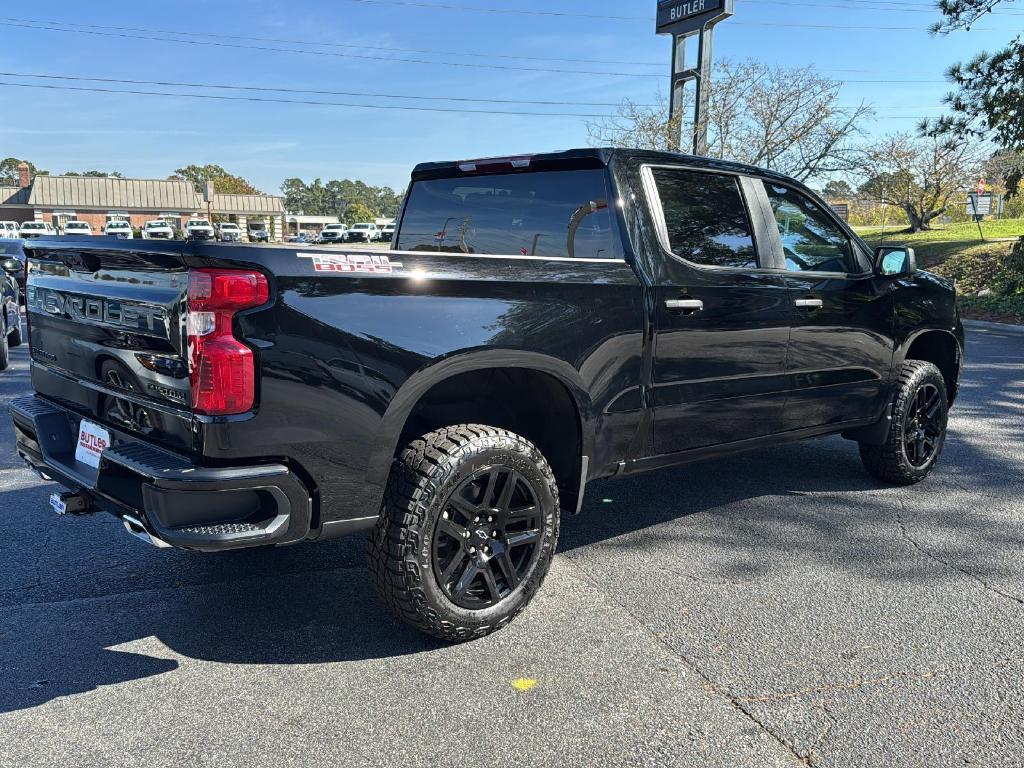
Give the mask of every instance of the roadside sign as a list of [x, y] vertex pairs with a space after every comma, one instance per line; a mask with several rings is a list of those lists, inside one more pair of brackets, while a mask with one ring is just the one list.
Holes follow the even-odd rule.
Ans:
[[981, 217], [991, 215], [993, 208], [993, 195], [989, 194], [969, 194], [967, 204], [967, 211], [970, 216]]
[[685, 35], [700, 30], [706, 26], [714, 24], [733, 15], [735, 0], [659, 0], [657, 10], [657, 34]]
[[215, 194], [215, 187], [213, 181], [207, 181], [204, 186], [203, 192], [204, 192], [203, 196], [204, 202], [210, 203], [213, 201]]
[[849, 223], [850, 207], [849, 203], [837, 203], [833, 204], [830, 204], [830, 207], [836, 215], [844, 221]]

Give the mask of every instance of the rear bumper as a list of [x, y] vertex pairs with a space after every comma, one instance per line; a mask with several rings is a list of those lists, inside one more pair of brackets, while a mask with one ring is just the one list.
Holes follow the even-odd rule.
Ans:
[[209, 467], [197, 464], [187, 457], [152, 446], [118, 430], [111, 430], [112, 446], [104, 452], [98, 470], [74, 459], [81, 417], [37, 395], [16, 399], [9, 405], [15, 427], [18, 454], [34, 469], [88, 499], [94, 506], [120, 517], [132, 531], [139, 523], [156, 543], [200, 551], [216, 551], [293, 543], [310, 537], [313, 501], [305, 484], [285, 465], [272, 463], [247, 466]]

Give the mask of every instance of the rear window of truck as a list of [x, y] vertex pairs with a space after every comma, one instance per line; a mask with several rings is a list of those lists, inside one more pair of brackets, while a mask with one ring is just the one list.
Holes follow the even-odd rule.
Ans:
[[616, 232], [610, 205], [611, 194], [605, 170], [577, 170], [490, 175], [419, 181], [413, 184], [400, 227], [398, 250], [559, 258], [620, 259], [625, 257]]

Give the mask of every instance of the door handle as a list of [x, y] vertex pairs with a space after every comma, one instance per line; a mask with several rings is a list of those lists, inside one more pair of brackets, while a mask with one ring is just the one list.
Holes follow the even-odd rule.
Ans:
[[823, 300], [819, 299], [797, 299], [794, 303], [797, 308], [808, 309], [821, 309], [824, 305]]
[[698, 312], [704, 310], [704, 304], [702, 300], [688, 299], [678, 299], [674, 300], [666, 300], [665, 305], [668, 310], [684, 312], [688, 314]]

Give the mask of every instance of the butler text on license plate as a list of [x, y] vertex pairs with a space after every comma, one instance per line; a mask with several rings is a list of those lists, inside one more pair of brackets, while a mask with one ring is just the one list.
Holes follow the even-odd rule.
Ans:
[[110, 444], [110, 435], [108, 431], [90, 422], [83, 420], [80, 425], [75, 459], [95, 468], [99, 468], [100, 458], [103, 452]]

